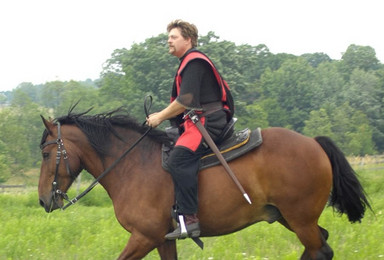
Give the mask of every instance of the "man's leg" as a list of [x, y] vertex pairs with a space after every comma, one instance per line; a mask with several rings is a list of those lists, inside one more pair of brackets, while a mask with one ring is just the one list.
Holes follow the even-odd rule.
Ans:
[[[201, 145], [194, 153], [188, 148], [180, 146], [176, 146], [173, 151], [172, 151], [168, 160], [168, 166], [171, 172], [175, 187], [175, 194], [178, 212], [182, 217], [181, 222], [185, 221], [186, 231], [189, 237], [196, 237], [200, 235], [199, 221], [197, 217], [198, 203], [198, 176], [199, 162], [202, 155], [205, 151], [205, 147]], [[175, 231], [166, 235], [166, 239], [175, 239], [184, 237], [187, 235], [182, 233], [180, 224], [175, 230]]]

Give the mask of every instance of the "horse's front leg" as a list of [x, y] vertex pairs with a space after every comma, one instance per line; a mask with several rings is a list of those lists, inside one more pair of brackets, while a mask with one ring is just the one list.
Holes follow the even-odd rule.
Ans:
[[177, 255], [176, 240], [171, 240], [173, 241], [165, 241], [165, 243], [161, 244], [157, 249], [160, 256], [161, 260], [177, 260]]
[[130, 237], [127, 244], [124, 249], [120, 255], [118, 259], [121, 260], [130, 260], [141, 259], [145, 257], [148, 253], [158, 246], [158, 244], [151, 239], [137, 232], [133, 232]]

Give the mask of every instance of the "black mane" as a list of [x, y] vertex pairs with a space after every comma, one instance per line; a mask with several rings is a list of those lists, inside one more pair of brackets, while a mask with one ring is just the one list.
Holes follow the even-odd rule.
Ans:
[[[138, 123], [136, 119], [130, 116], [125, 108], [121, 107], [115, 110], [109, 112], [92, 115], [88, 115], [91, 109], [80, 113], [73, 113], [74, 106], [69, 111], [67, 115], [56, 118], [55, 121], [60, 123], [62, 125], [75, 125], [81, 129], [88, 139], [93, 148], [100, 154], [107, 154], [111, 134], [124, 142], [127, 138], [118, 133], [115, 128], [118, 127], [129, 129], [139, 133], [139, 134], [143, 134], [148, 130], [148, 126]], [[164, 131], [152, 129], [143, 141], [149, 138], [153, 141], [159, 143], [169, 142], [170, 140]]]

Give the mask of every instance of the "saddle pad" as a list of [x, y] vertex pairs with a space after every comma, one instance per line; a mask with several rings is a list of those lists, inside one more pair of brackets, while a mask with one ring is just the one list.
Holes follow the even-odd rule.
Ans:
[[[247, 129], [242, 130], [235, 133], [228, 139], [218, 146], [221, 153], [227, 162], [228, 162], [240, 156], [261, 145], [262, 141], [262, 137], [260, 127], [253, 131], [250, 131], [247, 127]], [[204, 156], [203, 156], [200, 162], [200, 170], [214, 166], [219, 165], [220, 162], [215, 154], [211, 150]], [[166, 163], [169, 156], [169, 154], [173, 147], [164, 144], [162, 150], [162, 165], [165, 170], [169, 171]]]

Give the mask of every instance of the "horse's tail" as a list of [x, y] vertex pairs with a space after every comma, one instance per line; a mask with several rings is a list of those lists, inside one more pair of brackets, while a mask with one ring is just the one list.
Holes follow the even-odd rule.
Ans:
[[335, 209], [341, 214], [346, 213], [350, 222], [354, 223], [358, 221], [360, 222], [363, 217], [367, 206], [372, 210], [372, 209], [367, 199], [366, 194], [357, 177], [355, 172], [350, 165], [343, 153], [329, 137], [319, 136], [314, 138], [321, 146], [328, 156], [331, 163], [333, 174], [333, 187], [329, 201], [329, 205]]

